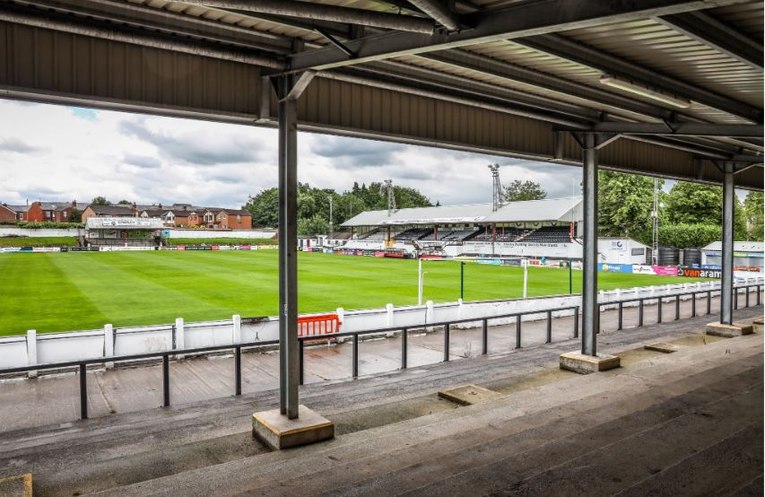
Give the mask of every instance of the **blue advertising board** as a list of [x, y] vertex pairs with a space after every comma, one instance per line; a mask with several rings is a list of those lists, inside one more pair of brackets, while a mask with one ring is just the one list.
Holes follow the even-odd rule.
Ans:
[[633, 272], [632, 268], [632, 264], [626, 264], [604, 263], [598, 263], [598, 271], [610, 272], [631, 273]]

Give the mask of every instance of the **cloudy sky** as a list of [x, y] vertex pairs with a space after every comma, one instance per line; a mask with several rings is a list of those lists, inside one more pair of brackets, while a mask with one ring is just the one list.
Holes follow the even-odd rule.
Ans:
[[[124, 199], [146, 204], [190, 203], [224, 207], [241, 207], [248, 197], [277, 184], [277, 131], [272, 129], [11, 101], [0, 100], [0, 202], [20, 204], [37, 200], [48, 201], [76, 200], [86, 202], [99, 195], [115, 202]], [[307, 133], [299, 133], [299, 180], [321, 188], [332, 188], [340, 192], [350, 189], [355, 181], [363, 184], [391, 178], [397, 185], [417, 188], [434, 202], [450, 204], [491, 202], [491, 176], [486, 165], [497, 162], [501, 165], [501, 178], [505, 184], [515, 179], [539, 181], [550, 197], [570, 196], [580, 182], [581, 168], [408, 145]]]

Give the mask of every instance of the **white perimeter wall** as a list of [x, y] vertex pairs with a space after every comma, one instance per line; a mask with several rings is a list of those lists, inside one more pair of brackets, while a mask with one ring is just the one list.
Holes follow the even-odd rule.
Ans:
[[0, 227], [0, 237], [9, 236], [34, 237], [77, 237], [85, 233], [84, 229], [78, 229], [74, 228], [70, 229], [28, 229], [13, 227]]
[[221, 231], [199, 230], [191, 229], [187, 230], [174, 228], [164, 228], [170, 231], [170, 239], [177, 238], [192, 238], [202, 240], [212, 238], [231, 238], [254, 239], [271, 239], [276, 235], [276, 230], [241, 230]]
[[[164, 228], [170, 231], [170, 238], [193, 238], [197, 239], [220, 238], [226, 238], [267, 239], [273, 238], [276, 234], [276, 230], [238, 230], [222, 231], [200, 230], [186, 230], [174, 228]], [[66, 236], [77, 237], [85, 233], [85, 229], [27, 229], [15, 227], [0, 227], [0, 237], [7, 236], [38, 237], [64, 237]]]
[[[24, 336], [0, 338], [0, 369], [66, 361], [187, 349], [210, 346], [278, 340], [278, 317], [243, 319], [236, 315], [229, 320], [187, 323], [180, 317], [175, 323], [152, 326], [115, 328], [108, 324], [102, 329], [94, 330], [38, 334], [32, 329]], [[342, 323], [341, 332], [363, 331], [394, 327], [422, 327], [432, 323], [466, 319], [481, 319], [520, 312], [555, 309], [581, 305], [580, 295], [464, 303], [458, 302], [439, 304], [428, 302], [422, 306], [394, 307], [390, 304], [382, 309], [351, 311], [337, 310]], [[605, 303], [634, 298], [654, 298], [692, 291], [718, 291], [720, 286], [719, 281], [669, 285], [600, 292], [599, 303]], [[513, 317], [490, 320], [490, 325], [495, 326], [513, 322]], [[747, 285], [764, 284], [765, 278], [759, 277], [746, 280]], [[544, 319], [546, 314], [524, 315], [523, 320]], [[554, 312], [555, 317], [573, 314], [572, 309]], [[461, 326], [478, 326], [477, 322]]]

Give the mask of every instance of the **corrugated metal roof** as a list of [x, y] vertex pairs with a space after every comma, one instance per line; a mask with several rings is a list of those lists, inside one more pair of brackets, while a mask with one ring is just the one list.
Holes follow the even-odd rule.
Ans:
[[512, 202], [493, 212], [491, 204], [473, 204], [399, 209], [388, 214], [388, 210], [365, 211], [342, 224], [343, 227], [354, 227], [404, 225], [467, 224], [557, 221], [581, 221], [581, 209], [582, 197], [565, 198]]
[[346, 221], [342, 226], [346, 227], [369, 226], [408, 225], [422, 224], [427, 225], [440, 224], [478, 223], [483, 221], [492, 210], [491, 204], [467, 204], [461, 205], [397, 209], [389, 214], [387, 210], [366, 211]]
[[[765, 250], [765, 242], [757, 241], [734, 241], [734, 251], [741, 252], [750, 252], [763, 253]], [[702, 248], [702, 250], [711, 251], [722, 251], [722, 241], [715, 241]]]
[[[248, 12], [246, 1], [236, 5], [210, 1], [129, 0], [125, 2], [28, 0], [9, 4], [10, 20], [0, 24], [0, 38], [5, 40], [7, 64], [0, 64], [0, 85], [12, 96], [45, 95], [58, 102], [73, 100], [110, 108], [127, 104], [135, 110], [273, 125], [276, 106], [267, 100], [264, 65], [272, 75], [287, 67], [317, 69], [313, 60], [294, 51], [321, 49], [333, 63], [318, 66], [328, 78], [315, 78], [301, 99], [301, 124], [312, 130], [438, 145], [515, 156], [577, 162], [577, 145], [555, 133], [557, 125], [587, 130], [595, 122], [687, 122], [719, 124], [762, 123], [763, 95], [762, 62], [763, 2], [723, 0], [714, 2], [616, 3], [610, 9], [593, 0], [578, 2], [564, 15], [548, 10], [554, 6], [566, 11], [569, 5], [541, 0], [459, 0], [454, 3], [456, 15], [478, 14], [463, 20], [470, 29], [442, 32], [443, 21], [430, 19], [408, 2], [364, 0], [285, 0], [284, 5], [306, 8], [331, 6], [372, 11], [391, 20], [423, 21], [435, 30], [434, 37], [366, 26], [362, 29], [331, 14], [301, 17], [284, 12], [276, 2], [268, 14]], [[607, 146], [602, 157], [619, 157], [604, 166], [686, 178], [719, 181], [719, 173], [710, 161], [745, 156], [750, 163], [763, 153], [762, 137], [735, 138], [686, 136], [670, 140], [660, 133], [640, 138], [641, 147], [622, 139]], [[644, 86], [664, 77], [655, 89], [691, 99], [689, 108], [678, 108], [649, 96], [605, 86], [600, 80], [608, 72]], [[748, 35], [749, 41], [732, 35], [736, 47], [681, 27], [667, 15], [698, 19], [698, 12], [722, 26], [720, 32]], [[366, 64], [385, 64], [386, 58], [400, 62], [397, 74], [364, 70]], [[737, 179], [759, 189], [762, 175], [746, 170]], [[379, 46], [392, 52], [360, 57], [342, 44], [361, 50]], [[463, 61], [477, 55], [493, 68]], [[660, 166], [645, 167], [670, 155]], [[702, 174], [696, 174], [697, 160], [702, 160]], [[486, 84], [499, 89], [481, 93]], [[566, 51], [581, 48], [580, 57]], [[494, 21], [504, 15], [507, 23]]]
[[668, 26], [651, 19], [644, 19], [627, 23], [612, 24], [579, 30], [567, 31], [562, 36], [596, 48], [619, 57], [702, 86], [706, 88], [753, 105], [762, 105], [763, 71], [754, 69], [715, 49], [692, 39]]
[[486, 217], [485, 222], [495, 223], [512, 222], [528, 222], [561, 221], [576, 222], [582, 219], [581, 205], [583, 201], [583, 197], [569, 197], [564, 198], [511, 202]]

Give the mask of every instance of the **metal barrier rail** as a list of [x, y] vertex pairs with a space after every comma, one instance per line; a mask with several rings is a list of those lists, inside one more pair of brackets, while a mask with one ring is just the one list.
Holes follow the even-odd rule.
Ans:
[[[680, 320], [680, 307], [681, 297], [691, 295], [691, 317], [697, 317], [697, 295], [702, 294], [706, 294], [706, 315], [711, 314], [711, 301], [713, 292], [718, 296], [721, 290], [698, 290], [671, 295], [659, 296], [639, 297], [621, 300], [616, 302], [598, 302], [599, 313], [603, 312], [603, 307], [608, 306], [617, 305], [618, 318], [617, 319], [617, 331], [623, 330], [623, 308], [625, 303], [638, 302], [638, 322], [637, 327], [642, 327], [644, 323], [644, 307], [646, 301], [657, 301], [657, 324], [662, 323], [663, 315], [663, 307], [664, 299], [670, 299], [674, 298], [675, 310], [674, 320]], [[734, 309], [739, 309], [739, 290], [744, 289], [745, 299], [745, 308], [750, 307], [750, 294], [752, 288], [756, 288], [756, 305], [760, 305], [761, 301], [760, 293], [762, 285], [759, 284], [755, 285], [745, 285], [734, 288]], [[602, 331], [598, 325], [598, 333]]]
[[[228, 345], [223, 345], [120, 356], [105, 357], [0, 369], [0, 375], [55, 369], [78, 368], [81, 419], [88, 419], [86, 365], [134, 361], [162, 358], [163, 407], [169, 407], [171, 403], [170, 390], [170, 371], [169, 364], [171, 356], [185, 356], [230, 350], [234, 351], [235, 396], [241, 395], [241, 357], [242, 349], [251, 349], [279, 345], [279, 340], [272, 340]], [[334, 333], [325, 338], [330, 339], [348, 337], [352, 338], [352, 377], [358, 377], [359, 369], [359, 336], [395, 332], [401, 332], [401, 369], [407, 369], [408, 349], [408, 333], [412, 329], [444, 327], [444, 355], [443, 362], [448, 362], [450, 357], [450, 333], [452, 325], [467, 323], [481, 322], [482, 338], [482, 355], [488, 354], [488, 322], [494, 320], [515, 318], [516, 349], [521, 348], [522, 332], [522, 317], [527, 315], [544, 314], [546, 321], [546, 343], [552, 343], [552, 312], [574, 310], [574, 338], [579, 337], [579, 324], [580, 306], [568, 306], [557, 308], [518, 312], [481, 318], [468, 318], [443, 322], [430, 323], [401, 327], [389, 327], [353, 332]], [[597, 304], [600, 312], [603, 306], [617, 304], [619, 315], [619, 329], [622, 330], [623, 303], [638, 301], [639, 325], [641, 327], [644, 301], [658, 299], [675, 297], [676, 309], [675, 319], [679, 319], [679, 304], [681, 296], [692, 295], [692, 317], [695, 317], [695, 303], [697, 294], [707, 294], [707, 313], [709, 313], [712, 290], [706, 290], [681, 293], [662, 297], [644, 297]], [[746, 308], [750, 305], [750, 288], [756, 288], [756, 305], [760, 305], [762, 284], [735, 287], [735, 308], [738, 309], [738, 296], [740, 288], [746, 289]], [[299, 337], [299, 383], [303, 385], [304, 373], [304, 342], [308, 340], [317, 341], [317, 336]]]
[[450, 358], [450, 334], [452, 325], [481, 322], [482, 336], [482, 355], [488, 354], [488, 322], [494, 320], [513, 318], [515, 323], [516, 349], [521, 348], [522, 330], [522, 316], [543, 314], [547, 322], [545, 343], [552, 343], [552, 316], [553, 312], [574, 310], [574, 338], [579, 337], [579, 322], [580, 306], [567, 306], [555, 308], [517, 312], [481, 318], [481, 317], [405, 326], [388, 327], [352, 332], [343, 332], [321, 337], [299, 337], [299, 384], [302, 385], [304, 381], [304, 342], [307, 340], [348, 338], [352, 338], [352, 377], [356, 378], [359, 374], [358, 364], [359, 360], [358, 348], [360, 336], [365, 335], [401, 332], [401, 364], [400, 369], [406, 369], [408, 360], [408, 335], [410, 330], [428, 328], [444, 328], [444, 350], [443, 362], [448, 362]]

